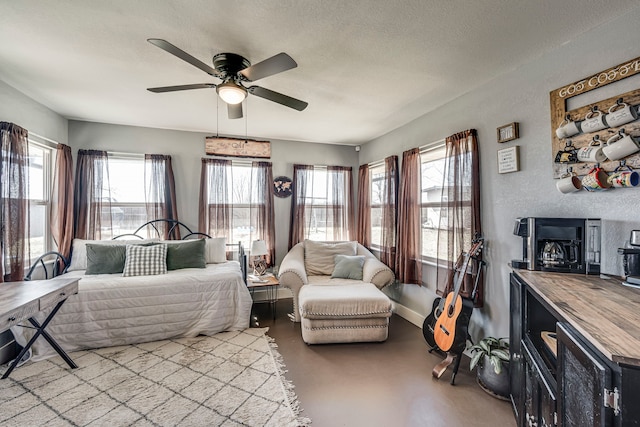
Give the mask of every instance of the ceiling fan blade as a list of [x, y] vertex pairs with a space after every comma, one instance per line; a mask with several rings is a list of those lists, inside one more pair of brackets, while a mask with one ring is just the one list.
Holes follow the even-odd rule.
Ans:
[[254, 81], [297, 67], [297, 64], [290, 56], [283, 52], [262, 61], [240, 71], [240, 73], [250, 81]]
[[229, 119], [235, 119], [242, 118], [243, 116], [242, 103], [237, 103], [239, 104], [227, 104], [228, 108], [228, 115]]
[[157, 87], [152, 88], [148, 88], [147, 90], [155, 93], [160, 93], [176, 91], [188, 90], [192, 89], [215, 88], [217, 85], [210, 83], [202, 83], [200, 84], [193, 84], [173, 86]]
[[147, 41], [164, 50], [183, 60], [200, 69], [210, 75], [214, 76], [219, 77], [219, 74], [217, 70], [194, 57], [168, 42], [162, 39], [149, 38]]
[[254, 95], [280, 104], [299, 111], [303, 111], [308, 105], [308, 103], [288, 96], [265, 88], [258, 86], [252, 86], [246, 89]]

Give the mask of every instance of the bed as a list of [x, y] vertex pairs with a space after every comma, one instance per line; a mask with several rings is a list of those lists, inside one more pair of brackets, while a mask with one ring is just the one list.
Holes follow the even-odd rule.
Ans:
[[[92, 264], [83, 263], [83, 258], [98, 245], [102, 251], [104, 246], [171, 247], [190, 247], [196, 245], [200, 238], [189, 241], [158, 241], [158, 239], [116, 240], [105, 242], [80, 241], [76, 239], [73, 243], [72, 258], [64, 277], [79, 278], [79, 293], [70, 297], [46, 329], [66, 351], [105, 347], [154, 341], [179, 337], [192, 337], [200, 334], [212, 335], [222, 331], [242, 330], [249, 327], [252, 299], [246, 285], [246, 263], [241, 245], [236, 244], [235, 259], [227, 260], [228, 253], [226, 244], [218, 239], [204, 239], [206, 265], [202, 268], [180, 268], [168, 271], [164, 274], [131, 276], [125, 277], [123, 273], [101, 274], [88, 274]], [[39, 360], [56, 354], [45, 340], [37, 340], [33, 347], [33, 360]], [[24, 345], [32, 332], [28, 328], [14, 327], [12, 331], [18, 343]], [[37, 318], [45, 318], [47, 313], [39, 313]], [[170, 253], [165, 260], [170, 263]], [[83, 255], [82, 246], [86, 249]]]

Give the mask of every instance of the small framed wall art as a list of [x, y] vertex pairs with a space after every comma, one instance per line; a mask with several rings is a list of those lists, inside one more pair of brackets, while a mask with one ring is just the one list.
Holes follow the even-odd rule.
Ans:
[[285, 176], [279, 176], [274, 179], [274, 194], [276, 197], [285, 198], [291, 196], [292, 192], [292, 180]]
[[498, 171], [501, 175], [503, 173], [516, 172], [520, 170], [519, 159], [519, 146], [514, 146], [512, 147], [498, 150]]
[[497, 128], [497, 142], [502, 143], [513, 140], [519, 138], [519, 129], [518, 122], [514, 122]]

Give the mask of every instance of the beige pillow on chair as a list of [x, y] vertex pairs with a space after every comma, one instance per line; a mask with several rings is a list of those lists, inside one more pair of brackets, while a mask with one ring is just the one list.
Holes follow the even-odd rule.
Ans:
[[357, 242], [353, 241], [341, 242], [323, 242], [308, 240], [304, 240], [304, 255], [305, 268], [307, 275], [332, 275], [335, 267], [335, 255], [345, 255], [352, 256], [356, 255], [357, 247]]

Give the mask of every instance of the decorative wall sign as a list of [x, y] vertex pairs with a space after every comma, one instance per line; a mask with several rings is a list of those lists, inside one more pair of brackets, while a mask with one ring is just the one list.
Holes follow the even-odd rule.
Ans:
[[506, 173], [519, 171], [519, 146], [514, 146], [512, 147], [498, 150], [498, 172], [502, 174], [502, 173]]
[[[605, 146], [607, 141], [624, 129], [626, 135], [630, 135], [636, 139], [640, 138], [640, 120], [634, 119], [618, 125], [624, 121], [617, 117], [625, 115], [623, 105], [629, 106], [628, 114], [637, 116], [640, 103], [640, 89], [633, 90], [568, 111], [567, 106], [567, 100], [571, 98], [635, 75], [640, 79], [640, 57], [638, 57], [550, 92], [552, 153], [554, 174], [554, 178], [560, 178], [567, 170], [567, 163], [576, 163], [558, 161], [565, 152], [576, 151], [588, 146], [595, 139], [601, 141], [601, 147]], [[615, 161], [606, 160], [599, 165], [607, 172], [613, 172], [624, 161], [625, 165], [635, 169], [640, 168], [640, 154], [636, 153]], [[573, 165], [573, 171], [582, 176], [587, 175], [595, 164], [582, 162]], [[604, 126], [598, 123], [601, 111], [604, 122]], [[588, 122], [583, 124], [588, 117]]]
[[292, 180], [285, 176], [279, 176], [274, 179], [274, 195], [278, 197], [285, 198], [291, 196], [292, 192]]
[[212, 155], [234, 157], [267, 158], [271, 157], [270, 141], [260, 141], [247, 139], [225, 138], [211, 136], [205, 138], [205, 154]]
[[516, 121], [512, 123], [508, 124], [497, 128], [497, 142], [502, 143], [513, 140], [519, 138], [519, 125]]

